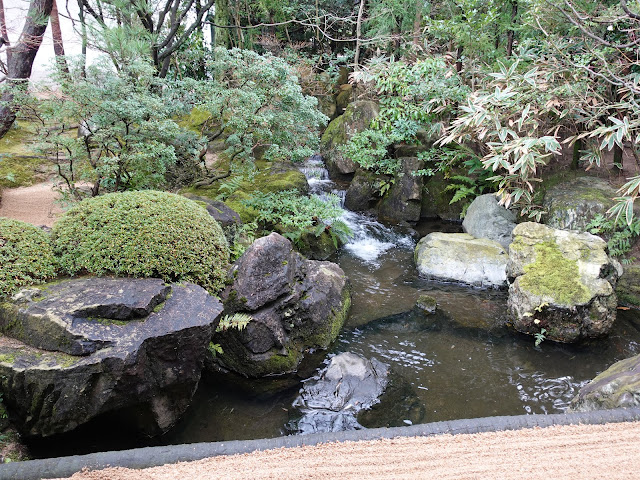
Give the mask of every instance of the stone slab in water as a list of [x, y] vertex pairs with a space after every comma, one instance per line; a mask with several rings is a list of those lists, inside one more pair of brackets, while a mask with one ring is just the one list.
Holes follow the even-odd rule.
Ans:
[[[40, 294], [29, 299], [23, 295], [12, 319], [8, 316], [7, 303], [3, 304], [5, 336], [0, 337], [0, 387], [4, 402], [19, 430], [26, 436], [46, 436], [69, 431], [101, 414], [116, 411], [134, 412], [131, 417], [141, 432], [151, 435], [162, 433], [172, 426], [189, 405], [200, 378], [212, 333], [222, 310], [222, 304], [199, 286], [187, 283], [167, 286], [160, 280], [108, 279], [91, 278], [65, 281], [50, 286], [44, 285]], [[81, 290], [95, 291], [104, 288], [105, 306], [114, 305], [107, 292], [120, 292], [129, 305], [145, 304], [148, 308], [159, 296], [166, 300], [146, 317], [124, 321], [105, 318], [85, 317], [86, 311], [75, 307], [82, 305]], [[59, 315], [52, 321], [43, 321], [44, 331], [80, 345], [93, 342], [101, 347], [75, 355], [56, 348], [42, 349], [42, 338], [17, 335], [20, 325], [34, 325], [45, 317], [41, 314], [29, 312], [47, 311], [39, 304], [54, 306]], [[94, 300], [101, 295], [97, 293], [91, 297], [93, 311], [102, 311]], [[58, 339], [51, 339], [49, 347], [65, 343]], [[134, 296], [137, 290], [140, 294], [139, 303]], [[69, 305], [70, 311], [62, 309], [65, 304]]]
[[506, 285], [506, 265], [508, 257], [506, 252], [500, 244], [492, 240], [486, 239], [477, 239], [467, 233], [446, 233], [434, 232], [422, 238], [415, 249], [415, 262], [420, 275], [437, 280], [457, 282], [482, 287], [501, 287]]
[[290, 425], [297, 433], [306, 434], [321, 432], [332, 432], [362, 428], [356, 419], [359, 411], [368, 409], [378, 402], [387, 385], [388, 367], [374, 358], [368, 360], [361, 356], [348, 352], [333, 356], [326, 369], [305, 383], [298, 397], [292, 405], [299, 409], [302, 415]]

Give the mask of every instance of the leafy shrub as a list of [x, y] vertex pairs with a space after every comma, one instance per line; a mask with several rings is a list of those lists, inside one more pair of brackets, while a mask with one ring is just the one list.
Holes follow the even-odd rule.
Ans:
[[0, 298], [13, 294], [18, 288], [43, 282], [56, 276], [55, 259], [49, 243], [48, 235], [38, 227], [16, 220], [0, 218], [0, 265]]
[[71, 275], [87, 272], [99, 275], [110, 274], [143, 277], [160, 277], [167, 281], [191, 281], [214, 293], [222, 287], [229, 256], [228, 244], [218, 223], [198, 204], [181, 196], [157, 191], [141, 191], [108, 194], [83, 201], [65, 213], [54, 226], [52, 236], [54, 252], [58, 255], [61, 268]]
[[299, 195], [297, 190], [287, 190], [282, 192], [270, 193], [256, 192], [244, 203], [258, 212], [256, 220], [268, 226], [279, 226], [283, 231], [283, 235], [295, 243], [299, 241], [302, 235], [306, 233], [312, 233], [317, 237], [326, 231], [330, 235], [337, 248], [338, 241], [345, 242], [352, 234], [349, 228], [340, 218], [344, 212], [340, 207], [340, 202], [337, 196], [329, 194], [326, 200], [314, 195], [309, 197]]

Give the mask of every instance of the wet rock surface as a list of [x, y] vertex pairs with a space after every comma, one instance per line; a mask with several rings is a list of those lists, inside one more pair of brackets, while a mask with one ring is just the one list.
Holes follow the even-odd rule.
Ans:
[[527, 222], [519, 225], [513, 230], [514, 240], [510, 247], [507, 269], [510, 284], [509, 289], [508, 309], [516, 330], [532, 335], [540, 333], [550, 340], [568, 343], [606, 335], [611, 328], [616, 317], [617, 300], [614, 290], [617, 280], [622, 273], [622, 266], [606, 254], [606, 242], [599, 237], [586, 233], [578, 233], [554, 229], [541, 224]]
[[351, 301], [349, 285], [343, 271], [334, 263], [307, 260], [294, 250], [290, 241], [275, 232], [255, 241], [231, 269], [229, 275], [230, 285], [222, 294], [226, 314], [243, 313], [250, 315], [252, 319], [243, 331], [232, 329], [216, 333], [214, 343], [220, 344], [224, 353], [215, 359], [214, 367], [230, 370], [252, 378], [294, 372], [308, 349], [327, 348], [336, 337], [345, 320]]
[[29, 290], [18, 295], [15, 301], [2, 303], [0, 313], [0, 323], [4, 336], [0, 337], [0, 386], [5, 404], [21, 433], [27, 436], [47, 436], [68, 431], [104, 413], [128, 409], [137, 413], [133, 417], [140, 431], [149, 435], [159, 434], [170, 428], [187, 408], [199, 381], [212, 332], [222, 310], [222, 304], [200, 287], [192, 284], [168, 285], [157, 279], [85, 278], [64, 281]]
[[371, 407], [378, 402], [388, 383], [388, 367], [373, 357], [369, 360], [353, 353], [345, 352], [332, 357], [327, 367], [305, 383], [293, 406], [299, 410], [301, 417], [292, 421], [288, 427], [293, 431], [300, 434], [307, 434], [321, 432], [333, 432], [363, 428], [357, 420], [358, 413]]
[[396, 224], [403, 222], [416, 222], [420, 219], [422, 204], [423, 176], [414, 176], [413, 172], [420, 170], [424, 168], [424, 161], [414, 157], [398, 159], [401, 165], [401, 171], [388, 193], [380, 203], [378, 210], [379, 218], [383, 221]]
[[636, 407], [640, 406], [640, 354], [615, 363], [579, 390], [577, 395], [570, 404], [570, 411], [589, 411], [607, 409]]
[[446, 233], [434, 232], [422, 238], [416, 247], [414, 257], [417, 268], [420, 275], [434, 280], [457, 282], [482, 287], [503, 287], [506, 283], [506, 265], [508, 257], [501, 245], [494, 241], [487, 239], [477, 239], [466, 233]]

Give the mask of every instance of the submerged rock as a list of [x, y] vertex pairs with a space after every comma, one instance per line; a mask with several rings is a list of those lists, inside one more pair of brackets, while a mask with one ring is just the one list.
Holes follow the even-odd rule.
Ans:
[[347, 279], [342, 270], [335, 263], [307, 260], [295, 251], [290, 241], [275, 232], [255, 241], [235, 264], [229, 273], [230, 285], [222, 294], [226, 312], [230, 314], [243, 312], [250, 315], [252, 319], [243, 331], [232, 329], [216, 333], [213, 341], [221, 346], [224, 353], [214, 360], [219, 367], [252, 377], [290, 373], [295, 371], [307, 350], [328, 347], [337, 336], [344, 322], [351, 303], [350, 291]]
[[577, 395], [573, 398], [569, 407], [569, 411], [589, 411], [605, 409], [636, 407], [640, 406], [640, 354], [636, 356], [617, 362], [580, 389]]
[[436, 312], [437, 306], [437, 302], [435, 298], [429, 295], [421, 295], [418, 299], [416, 303], [416, 307], [421, 311], [427, 314], [432, 314]]
[[585, 231], [587, 226], [597, 214], [605, 214], [615, 203], [613, 198], [617, 196], [616, 190], [606, 181], [597, 177], [582, 176], [569, 181], [560, 183], [554, 186], [547, 191], [544, 198], [543, 207], [547, 212], [545, 223], [551, 227], [560, 229]]
[[487, 194], [476, 197], [468, 208], [462, 226], [464, 231], [472, 235], [477, 238], [485, 238], [499, 242], [506, 251], [512, 240], [512, 232], [516, 225], [516, 217], [514, 213], [506, 209], [500, 205], [498, 200], [494, 194]]
[[46, 436], [69, 431], [101, 414], [117, 411], [128, 411], [142, 433], [153, 435], [167, 431], [187, 409], [199, 381], [212, 332], [222, 310], [222, 304], [200, 287], [189, 283], [169, 286], [158, 279], [106, 278], [83, 278], [63, 281], [24, 291], [16, 296], [14, 301], [0, 304], [0, 327], [4, 336], [0, 337], [0, 386], [4, 402], [20, 431], [26, 436]]
[[387, 385], [388, 367], [374, 358], [368, 360], [359, 355], [347, 352], [333, 357], [326, 368], [304, 384], [300, 394], [293, 404], [301, 412], [301, 417], [291, 422], [289, 426], [292, 431], [302, 434], [322, 432], [333, 432], [363, 428], [358, 422], [357, 416], [360, 411], [368, 409], [378, 402]]
[[422, 238], [416, 247], [414, 256], [416, 265], [420, 275], [437, 280], [459, 282], [481, 287], [503, 287], [506, 283], [506, 265], [508, 256], [500, 244], [494, 241], [486, 239], [477, 239], [466, 233], [446, 233], [434, 232]]
[[587, 233], [576, 233], [555, 229], [537, 223], [527, 222], [519, 225], [514, 229], [514, 241], [510, 247], [509, 260], [507, 271], [510, 280], [508, 306], [516, 330], [529, 334], [543, 333], [547, 339], [562, 342], [575, 342], [585, 338], [599, 337], [608, 333], [616, 317], [617, 298], [613, 290], [622, 271], [621, 265], [606, 254], [606, 242], [598, 237]]

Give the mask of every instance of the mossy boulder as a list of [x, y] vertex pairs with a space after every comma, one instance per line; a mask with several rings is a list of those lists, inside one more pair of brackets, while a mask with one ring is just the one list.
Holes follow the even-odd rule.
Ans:
[[389, 176], [378, 174], [358, 167], [353, 178], [348, 187], [345, 198], [345, 207], [353, 211], [362, 212], [366, 212], [375, 208], [380, 199], [382, 187], [390, 180]]
[[434, 232], [422, 238], [416, 247], [414, 257], [417, 269], [420, 275], [435, 280], [462, 283], [480, 287], [490, 287], [499, 288], [506, 285], [506, 273], [507, 254], [501, 245], [494, 241], [486, 239], [477, 239], [468, 234], [462, 233], [448, 233]]
[[248, 377], [258, 377], [290, 373], [295, 371], [307, 351], [311, 349], [325, 349], [334, 341], [345, 321], [351, 302], [350, 289], [344, 272], [334, 263], [306, 260], [298, 253], [294, 251], [291, 242], [276, 232], [255, 241], [230, 270], [228, 278], [229, 285], [222, 294], [226, 314], [245, 313], [253, 317], [246, 328], [240, 331], [232, 329], [216, 333], [212, 341], [221, 346], [223, 353], [214, 359], [217, 368], [234, 371]]
[[623, 274], [619, 279], [616, 285], [615, 291], [618, 298], [619, 303], [622, 304], [633, 307], [640, 307], [640, 265], [625, 265]]
[[159, 191], [140, 191], [109, 194], [85, 200], [68, 210], [55, 224], [52, 231], [52, 241], [53, 249], [62, 270], [71, 275], [85, 274], [130, 276], [139, 277], [159, 277], [167, 281], [191, 281], [214, 293], [222, 288], [229, 260], [228, 245], [220, 226], [200, 204], [181, 196]]
[[167, 285], [160, 279], [106, 278], [87, 277], [62, 281], [19, 292], [12, 301], [0, 304], [0, 391], [11, 419], [24, 436], [48, 436], [70, 431], [98, 416], [115, 412], [127, 418], [144, 434], [155, 435], [167, 431], [187, 409], [200, 378], [212, 333], [222, 311], [222, 304], [199, 286], [188, 283]]
[[378, 217], [386, 223], [397, 224], [408, 222], [416, 223], [420, 218], [422, 205], [423, 181], [423, 176], [414, 176], [413, 172], [424, 168], [424, 162], [416, 157], [400, 158], [399, 161], [401, 168], [393, 184], [378, 206]]
[[570, 230], [586, 231], [586, 227], [593, 219], [598, 214], [604, 215], [614, 204], [613, 198], [617, 196], [616, 189], [605, 180], [596, 177], [583, 176], [564, 182], [558, 183], [546, 191], [542, 208], [547, 211], [544, 223], [554, 228]]
[[340, 115], [344, 113], [351, 101], [352, 96], [353, 88], [351, 84], [346, 83], [338, 86], [338, 92], [335, 97], [336, 109], [337, 114]]
[[513, 231], [514, 241], [510, 246], [507, 272], [510, 284], [508, 306], [511, 319], [516, 330], [529, 334], [543, 333], [547, 339], [567, 343], [607, 335], [616, 317], [617, 298], [613, 290], [622, 271], [620, 264], [607, 255], [605, 241], [589, 233], [578, 233], [555, 229], [541, 224], [527, 222], [518, 225]]
[[349, 104], [344, 113], [329, 123], [321, 139], [321, 153], [326, 163], [328, 169], [331, 173], [340, 175], [351, 174], [356, 171], [357, 164], [338, 150], [338, 147], [346, 144], [353, 135], [366, 129], [379, 112], [379, 107], [375, 102], [367, 100], [361, 100]]
[[640, 403], [640, 354], [636, 356], [617, 362], [596, 377], [589, 383], [580, 389], [577, 395], [572, 400], [569, 407], [569, 411], [581, 412], [606, 409], [639, 407]]
[[459, 222], [464, 206], [462, 202], [450, 203], [454, 195], [452, 191], [446, 190], [450, 182], [440, 172], [435, 175], [427, 178], [424, 183], [421, 206], [421, 218], [433, 219], [438, 218], [446, 221]]
[[57, 262], [54, 256], [49, 240], [49, 235], [39, 228], [21, 221], [0, 217], [0, 299], [9, 297], [22, 287], [45, 282], [56, 276]]

